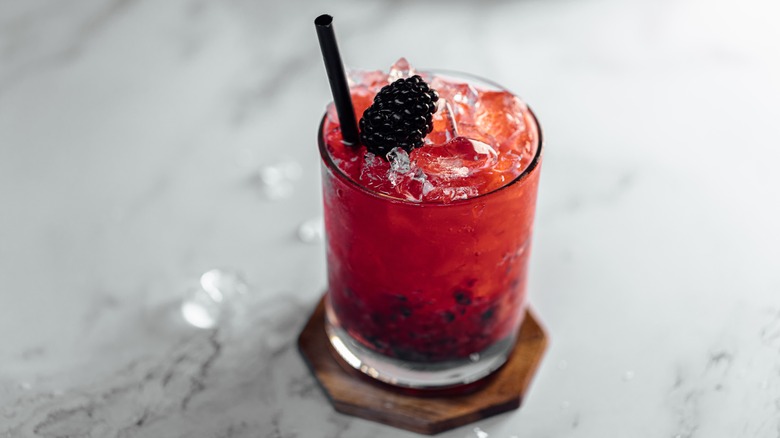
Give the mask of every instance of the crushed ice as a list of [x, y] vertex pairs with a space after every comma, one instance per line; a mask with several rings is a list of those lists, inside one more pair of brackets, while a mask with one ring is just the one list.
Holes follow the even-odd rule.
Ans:
[[383, 71], [379, 70], [348, 69], [347, 78], [348, 86], [353, 89], [369, 91], [378, 86], [387, 85], [387, 76]]
[[372, 153], [367, 152], [364, 157], [364, 163], [361, 169], [360, 178], [362, 180], [367, 180], [372, 181], [377, 179], [377, 173], [373, 169], [378, 166], [382, 164], [381, 159]]
[[428, 195], [434, 188], [423, 169], [416, 166], [411, 160], [408, 153], [403, 148], [395, 148], [386, 155], [391, 167], [387, 170], [387, 179], [401, 196], [410, 201], [421, 202], [424, 196]]
[[390, 171], [398, 173], [408, 173], [411, 169], [411, 165], [409, 156], [407, 152], [402, 148], [396, 147], [387, 154], [387, 158], [390, 163]]
[[391, 66], [389, 71], [388, 82], [391, 83], [401, 78], [407, 78], [412, 76], [417, 73], [415, 69], [411, 66], [407, 59], [403, 58], [399, 59]]
[[396, 147], [389, 152], [386, 156], [390, 164], [390, 168], [387, 173], [387, 178], [395, 188], [397, 186], [403, 181], [405, 175], [411, 171], [411, 162], [408, 153], [403, 149], [399, 147]]
[[[518, 123], [511, 123], [505, 128], [505, 120], [491, 116], [493, 107], [520, 101], [509, 93], [501, 91], [489, 93], [487, 102], [483, 102], [479, 92], [471, 84], [455, 81], [446, 75], [433, 75], [415, 70], [406, 58], [400, 58], [390, 67], [389, 74], [379, 70], [348, 70], [348, 82], [354, 93], [359, 95], [376, 93], [381, 87], [398, 79], [420, 74], [440, 96], [433, 118], [434, 130], [424, 138], [426, 147], [416, 150], [410, 158], [408, 153], [399, 148], [394, 149], [385, 157], [378, 157], [369, 152], [362, 157], [355, 156], [353, 160], [363, 160], [358, 179], [368, 187], [380, 190], [390, 190], [404, 199], [420, 202], [424, 199], [448, 202], [476, 197], [484, 187], [466, 186], [470, 177], [498, 164], [499, 160], [497, 150], [490, 145], [499, 146], [492, 135], [496, 123], [499, 129], [514, 129]], [[337, 120], [335, 109], [331, 104], [328, 109], [327, 117], [333, 121]], [[517, 141], [525, 131], [507, 135]], [[522, 163], [519, 158], [512, 169], [521, 167]]]

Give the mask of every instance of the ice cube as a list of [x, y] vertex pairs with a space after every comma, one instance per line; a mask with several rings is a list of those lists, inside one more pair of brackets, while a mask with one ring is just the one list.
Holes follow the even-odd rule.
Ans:
[[472, 122], [462, 122], [458, 124], [459, 130], [459, 134], [462, 136], [485, 143], [493, 145], [499, 144], [498, 143], [495, 138], [489, 133], [484, 132], [476, 125]]
[[497, 157], [497, 153], [493, 147], [486, 143], [472, 139], [467, 139], [468, 143], [460, 142], [458, 152], [465, 154], [473, 157], [473, 161], [484, 161], [488, 165], [495, 164]]
[[388, 180], [387, 175], [390, 167], [388, 162], [372, 153], [366, 153], [360, 170], [359, 181], [364, 185], [369, 188], [385, 193], [393, 187]]
[[500, 142], [508, 139], [520, 131], [525, 131], [525, 126], [522, 115], [524, 108], [523, 103], [515, 96], [505, 91], [485, 91], [481, 95], [475, 107], [474, 123], [482, 133], [490, 135], [495, 138]]
[[495, 178], [494, 169], [498, 162], [498, 155], [494, 148], [485, 143], [460, 136], [443, 145], [435, 146], [426, 146], [415, 151], [412, 166], [421, 169], [428, 176], [429, 187], [424, 187], [424, 200], [449, 202], [478, 196], [484, 188], [492, 184]]
[[397, 147], [391, 150], [386, 156], [390, 164], [390, 171], [398, 173], [405, 173], [409, 172], [411, 168], [410, 159], [408, 154], [403, 148]]
[[473, 197], [478, 196], [479, 190], [475, 187], [467, 186], [462, 187], [452, 187], [444, 188], [442, 191], [451, 201], [467, 199]]
[[427, 179], [423, 181], [422, 188], [422, 194], [423, 196], [427, 196], [434, 188], [433, 184], [429, 181]]
[[441, 144], [448, 142], [459, 135], [458, 132], [458, 125], [453, 113], [451, 105], [444, 99], [439, 99], [439, 109], [433, 116], [433, 122], [434, 126], [433, 130], [425, 139], [426, 145]]
[[537, 136], [538, 135], [532, 121], [527, 118], [531, 116], [526, 112], [520, 119], [522, 124], [519, 129], [512, 134], [509, 138], [503, 140], [499, 145], [502, 154], [510, 154], [522, 157], [524, 159], [530, 159], [534, 152]]
[[479, 94], [475, 88], [469, 84], [463, 83], [452, 82], [448, 79], [436, 76], [432, 81], [431, 87], [436, 90], [441, 98], [446, 100], [451, 103], [454, 116], [455, 116], [459, 123], [472, 123], [472, 116], [475, 106], [479, 99]]
[[371, 70], [349, 69], [347, 74], [348, 84], [350, 88], [362, 86], [372, 89], [378, 86], [380, 87], [387, 84], [387, 74], [379, 70]]
[[379, 176], [378, 172], [373, 171], [380, 165], [382, 160], [372, 153], [365, 153], [363, 167], [361, 168], [360, 179], [363, 180], [376, 180]]
[[496, 164], [498, 155], [492, 147], [485, 143], [463, 137], [458, 137], [443, 145], [420, 148], [416, 153], [415, 164], [428, 174], [447, 179], [466, 178], [481, 169], [488, 168]]
[[388, 78], [388, 82], [391, 83], [401, 78], [407, 78], [412, 76], [416, 74], [415, 70], [409, 63], [407, 59], [402, 57], [397, 60], [390, 68]]
[[478, 196], [480, 192], [478, 188], [473, 186], [455, 186], [451, 187], [445, 186], [438, 186], [431, 185], [431, 188], [425, 193], [424, 200], [429, 201], [448, 203], [454, 201], [466, 199]]
[[433, 188], [432, 184], [428, 181], [427, 176], [420, 168], [413, 168], [412, 170], [400, 176], [398, 183], [395, 187], [396, 192], [407, 200], [411, 201], [420, 202]]
[[384, 86], [388, 84], [387, 78], [387, 74], [381, 71], [350, 70], [348, 74], [348, 84], [350, 88], [351, 97], [357, 120], [359, 120], [365, 110], [372, 104], [374, 96]]
[[401, 183], [406, 173], [410, 172], [411, 166], [409, 155], [405, 150], [399, 147], [395, 147], [386, 156], [390, 164], [390, 168], [387, 173], [387, 177], [392, 186], [396, 186]]

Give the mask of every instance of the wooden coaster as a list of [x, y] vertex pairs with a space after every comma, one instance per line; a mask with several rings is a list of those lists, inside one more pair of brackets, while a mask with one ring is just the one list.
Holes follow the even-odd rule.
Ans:
[[520, 330], [516, 346], [505, 364], [490, 376], [465, 388], [439, 391], [418, 391], [406, 390], [378, 382], [345, 364], [331, 346], [324, 329], [325, 321], [324, 298], [319, 303], [299, 337], [298, 342], [299, 351], [336, 410], [343, 413], [419, 433], [431, 435], [518, 408], [536, 370], [541, 361], [547, 342], [547, 336], [532, 312], [527, 312]]

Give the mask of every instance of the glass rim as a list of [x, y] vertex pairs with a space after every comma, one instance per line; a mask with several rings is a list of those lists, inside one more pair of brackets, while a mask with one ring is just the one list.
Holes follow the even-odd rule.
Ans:
[[[383, 193], [372, 190], [360, 184], [345, 173], [337, 166], [328, 152], [326, 143], [324, 139], [323, 130], [327, 116], [327, 111], [323, 116], [318, 129], [318, 146], [322, 162], [341, 179], [346, 181], [360, 191], [368, 195], [384, 201], [412, 206], [439, 207], [453, 206], [474, 201], [495, 194], [528, 178], [531, 173], [538, 168], [542, 156], [543, 146], [543, 135], [541, 126], [535, 114], [529, 105], [521, 99], [530, 114], [538, 134], [536, 151], [531, 161], [521, 173], [512, 180], [501, 186], [488, 192], [464, 199], [454, 200], [448, 203], [416, 201], [397, 198]], [[473, 79], [499, 89], [516, 95], [502, 86], [492, 81], [470, 74], [456, 71], [435, 69], [437, 70], [425, 70], [425, 72], [459, 76]]]

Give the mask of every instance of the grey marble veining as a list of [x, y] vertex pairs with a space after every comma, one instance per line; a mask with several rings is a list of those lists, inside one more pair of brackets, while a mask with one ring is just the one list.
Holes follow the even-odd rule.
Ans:
[[[315, 232], [298, 230], [321, 215], [315, 131], [329, 94], [311, 21], [318, 13], [332, 12], [346, 63], [357, 67], [384, 68], [403, 55], [416, 65], [466, 71], [496, 80], [524, 97], [540, 117], [547, 140], [531, 263], [530, 300], [551, 334], [551, 346], [521, 409], [443, 434], [447, 437], [780, 437], [780, 205], [777, 201], [780, 153], [780, 59], [776, 1], [646, 1], [635, 0], [442, 2], [231, 2], [123, 0], [64, 2], [35, 0], [0, 4], [0, 298], [0, 437], [395, 437], [416, 435], [335, 413], [298, 355], [293, 342], [325, 286], [323, 247]], [[213, 329], [198, 329], [185, 323], [179, 307], [199, 275], [215, 266], [236, 269], [247, 277], [249, 293], [229, 301]], [[269, 191], [261, 168], [295, 162], [283, 191]]]

